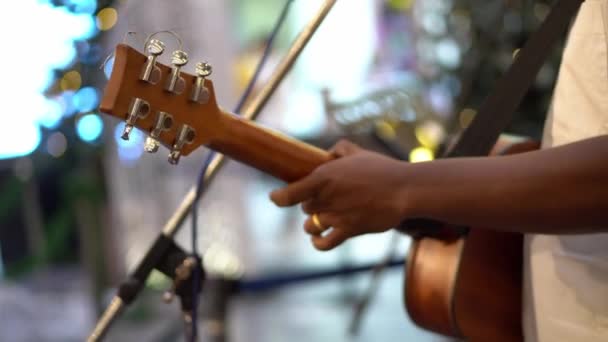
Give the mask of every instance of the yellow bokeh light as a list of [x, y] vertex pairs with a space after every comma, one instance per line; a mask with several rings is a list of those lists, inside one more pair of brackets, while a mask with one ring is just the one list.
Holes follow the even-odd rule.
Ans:
[[106, 7], [98, 12], [96, 20], [97, 26], [100, 30], [104, 31], [109, 30], [117, 24], [118, 18], [118, 13], [116, 9], [110, 7]]
[[417, 139], [421, 145], [430, 149], [435, 150], [443, 140], [445, 136], [445, 132], [441, 125], [437, 122], [433, 120], [428, 120], [418, 124], [415, 128], [414, 133]]
[[409, 9], [413, 6], [414, 0], [389, 0], [388, 4], [392, 9], [405, 11]]
[[396, 138], [397, 133], [396, 132], [394, 127], [389, 123], [385, 121], [380, 121], [376, 123], [376, 130], [377, 132], [382, 138], [391, 140]]
[[62, 91], [73, 90], [77, 90], [81, 87], [82, 83], [82, 79], [81, 75], [78, 71], [74, 70], [67, 72], [61, 79], [59, 84]]
[[428, 148], [424, 147], [417, 147], [412, 150], [409, 155], [409, 161], [412, 163], [428, 161], [430, 161], [434, 159], [434, 154], [432, 150]]

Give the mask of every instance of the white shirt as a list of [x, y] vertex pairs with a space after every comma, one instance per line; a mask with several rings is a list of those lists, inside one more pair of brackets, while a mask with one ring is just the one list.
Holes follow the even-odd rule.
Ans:
[[[590, 234], [562, 236], [526, 235], [524, 250], [524, 332], [526, 342], [532, 341], [547, 342], [608, 341], [608, 234]], [[543, 141], [543, 147], [556, 146], [608, 133], [608, 0], [585, 0], [571, 29], [563, 57], [551, 107], [545, 129]]]

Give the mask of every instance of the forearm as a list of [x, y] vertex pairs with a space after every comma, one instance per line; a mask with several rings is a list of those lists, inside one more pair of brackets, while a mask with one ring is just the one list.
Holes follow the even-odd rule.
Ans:
[[555, 148], [514, 155], [496, 157], [447, 159], [424, 163], [407, 165], [404, 175], [408, 180], [404, 192], [406, 207], [404, 211], [408, 217], [421, 217], [470, 226], [478, 226], [511, 231], [551, 234], [564, 234], [598, 232], [608, 232], [608, 135]]

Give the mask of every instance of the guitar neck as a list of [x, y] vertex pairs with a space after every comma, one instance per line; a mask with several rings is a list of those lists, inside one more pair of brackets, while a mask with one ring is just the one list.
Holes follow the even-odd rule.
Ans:
[[301, 178], [312, 172], [315, 168], [331, 159], [330, 153], [311, 145], [263, 127], [251, 121], [228, 112], [221, 112], [217, 134], [209, 144], [210, 148], [226, 155], [227, 156], [287, 182], [292, 182]]

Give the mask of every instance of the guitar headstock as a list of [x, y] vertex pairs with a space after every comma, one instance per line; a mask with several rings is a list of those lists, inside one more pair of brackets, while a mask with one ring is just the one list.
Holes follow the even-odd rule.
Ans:
[[206, 78], [211, 74], [211, 67], [206, 63], [197, 63], [196, 68], [196, 76], [180, 71], [188, 61], [187, 53], [179, 50], [173, 52], [170, 67], [157, 61], [157, 57], [164, 53], [164, 45], [161, 41], [153, 39], [146, 46], [147, 56], [127, 45], [121, 44], [116, 47], [114, 64], [112, 73], [104, 92], [100, 107], [100, 111], [126, 121], [125, 129], [122, 138], [128, 141], [131, 130], [135, 127], [147, 133], [148, 137], [144, 147], [147, 152], [157, 152], [160, 143], [170, 149], [169, 162], [176, 165], [181, 155], [187, 155], [197, 148], [211, 142], [220, 127], [221, 110], [217, 105], [212, 82]]

